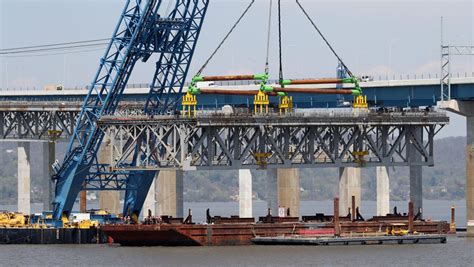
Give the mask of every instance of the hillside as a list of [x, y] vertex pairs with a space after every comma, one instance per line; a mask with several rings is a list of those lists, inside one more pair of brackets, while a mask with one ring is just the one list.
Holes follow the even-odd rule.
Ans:
[[[464, 162], [465, 158], [465, 137], [452, 137], [435, 140], [435, 167], [423, 167], [423, 179], [424, 197], [428, 199], [460, 199], [464, 197], [465, 172]], [[237, 171], [200, 171], [186, 173], [184, 179], [185, 201], [228, 201], [234, 199], [238, 193], [238, 184]], [[312, 169], [302, 169], [300, 175], [301, 179], [302, 199], [307, 200], [323, 200], [333, 198], [337, 191], [338, 179], [338, 169], [332, 168], [323, 168], [316, 172]], [[0, 173], [0, 204], [11, 204], [16, 203], [17, 193], [16, 173], [17, 169], [16, 160], [16, 143], [1, 142]], [[395, 169], [390, 169], [391, 200], [408, 199], [409, 189], [408, 168], [402, 167]], [[375, 200], [375, 168], [365, 168], [363, 172], [363, 199]], [[253, 171], [253, 190], [257, 198], [261, 198], [266, 190], [265, 171]], [[41, 200], [42, 191], [40, 186], [41, 182], [41, 172], [34, 171], [32, 178], [32, 202]], [[41, 170], [40, 166], [42, 159], [40, 144], [33, 143], [31, 147], [32, 154], [31, 159], [32, 170]], [[58, 159], [64, 155], [65, 143], [57, 145]]]

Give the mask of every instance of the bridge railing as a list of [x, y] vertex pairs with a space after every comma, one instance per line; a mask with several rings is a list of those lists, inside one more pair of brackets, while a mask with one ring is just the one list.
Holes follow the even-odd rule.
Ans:
[[[440, 75], [437, 73], [434, 74], [430, 73], [426, 74], [422, 73], [423, 74], [401, 74], [379, 75], [369, 75], [369, 81], [383, 81], [414, 80], [421, 80], [440, 79]], [[243, 80], [241, 81], [216, 81], [214, 84], [218, 86], [240, 86], [253, 85], [257, 82], [250, 80]], [[0, 91], [38, 91], [44, 89], [40, 87], [33, 86], [31, 87], [14, 87], [0, 88]], [[451, 74], [451, 78], [470, 78], [474, 77], [474, 72], [458, 72]], [[129, 83], [126, 88], [131, 89], [149, 88], [151, 84], [145, 83]], [[91, 86], [87, 85], [87, 86], [69, 86], [64, 90], [89, 90]], [[274, 84], [278, 83], [278, 79], [272, 79], [268, 81], [270, 84]], [[185, 83], [185, 87], [189, 86], [190, 82]], [[303, 78], [306, 79], [312, 79], [310, 78]]]

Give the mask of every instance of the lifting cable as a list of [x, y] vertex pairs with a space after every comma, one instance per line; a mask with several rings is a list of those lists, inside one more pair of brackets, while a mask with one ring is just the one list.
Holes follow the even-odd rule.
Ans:
[[251, 2], [240, 17], [239, 18], [227, 34], [223, 39], [218, 46], [211, 55], [206, 61], [196, 74], [197, 76], [201, 75], [202, 71], [206, 68], [208, 64], [226, 41], [240, 22], [248, 12], [255, 2], [255, 0], [252, 0]]
[[283, 75], [282, 53], [282, 41], [281, 16], [281, 0], [278, 0], [278, 18], [279, 36], [279, 81], [280, 85], [282, 83], [284, 78]]
[[269, 56], [270, 48], [271, 30], [271, 26], [272, 12], [273, 0], [270, 0], [269, 9], [268, 27], [267, 40], [267, 49], [266, 54], [265, 73], [268, 74], [269, 74]]
[[352, 73], [346, 65], [341, 58], [336, 52], [319, 29], [311, 18], [303, 7], [300, 3], [299, 0], [296, 0], [296, 2], [304, 14], [311, 23], [316, 30], [322, 38], [333, 53], [337, 58], [343, 67], [350, 77], [354, 77]]

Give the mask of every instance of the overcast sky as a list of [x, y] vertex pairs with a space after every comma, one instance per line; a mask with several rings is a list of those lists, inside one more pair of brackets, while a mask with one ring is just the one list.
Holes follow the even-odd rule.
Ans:
[[[440, 0], [375, 0], [371, 1], [345, 0], [300, 0], [352, 71], [358, 75], [389, 76], [432, 74], [439, 73], [440, 57], [440, 17], [444, 16], [445, 44], [473, 45], [474, 1]], [[45, 44], [105, 38], [110, 37], [125, 1], [112, 0], [0, 0], [0, 49]], [[76, 54], [25, 57], [0, 57], [0, 88], [42, 87], [46, 84], [63, 84], [67, 87], [82, 86], [91, 83], [104, 48]], [[297, 7], [294, 0], [283, 0], [283, 47], [285, 78], [334, 76], [337, 62], [328, 49]], [[257, 0], [255, 5], [233, 35], [204, 72], [204, 74], [255, 73], [264, 71], [269, 0]], [[251, 0], [212, 0], [191, 69], [190, 77], [195, 73]], [[148, 64], [139, 64], [129, 82], [135, 83], [151, 82], [155, 62], [151, 59]], [[271, 59], [271, 77], [278, 77], [277, 23], [275, 10], [272, 24]], [[473, 57], [454, 60], [453, 72], [474, 73]], [[458, 118], [441, 135], [464, 135], [463, 120]]]

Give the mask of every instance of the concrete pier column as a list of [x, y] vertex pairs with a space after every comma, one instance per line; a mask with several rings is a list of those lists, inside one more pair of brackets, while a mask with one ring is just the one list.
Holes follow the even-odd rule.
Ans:
[[155, 178], [150, 187], [147, 195], [144, 202], [141, 213], [141, 217], [143, 218], [148, 216], [148, 211], [150, 210], [153, 216], [157, 216], [156, 207], [156, 198], [155, 200], [156, 194], [156, 190], [155, 192], [157, 178], [160, 172], [159, 171]]
[[447, 110], [466, 117], [467, 142], [466, 147], [466, 181], [465, 190], [466, 208], [467, 230], [467, 237], [474, 237], [474, 102], [470, 101], [461, 101], [452, 100], [448, 101], [442, 101], [438, 105]]
[[[353, 167], [348, 167], [346, 168], [340, 168], [339, 179], [339, 210], [340, 216], [346, 216], [351, 208], [352, 204], [352, 196], [355, 196], [355, 206], [360, 208], [361, 202], [361, 169]], [[351, 210], [351, 214], [355, 211]]]
[[466, 186], [465, 190], [466, 206], [467, 232], [467, 236], [474, 237], [474, 116], [467, 116], [467, 136], [466, 159]]
[[240, 169], [239, 172], [239, 216], [242, 218], [253, 218], [252, 205], [252, 175], [249, 169]]
[[43, 211], [52, 211], [53, 190], [52, 171], [52, 166], [55, 161], [55, 148], [56, 142], [44, 142], [42, 148], [43, 156], [43, 160], [42, 164], [43, 168], [43, 196], [42, 200], [43, 204]]
[[266, 184], [266, 192], [265, 199], [267, 202], [267, 208], [271, 210], [272, 217], [273, 216], [278, 216], [278, 195], [277, 170], [275, 169], [267, 169], [266, 172], [267, 183]]
[[[113, 214], [118, 214], [121, 212], [120, 201], [120, 191], [99, 191], [99, 208]], [[112, 153], [112, 147], [110, 139], [106, 137], [100, 147], [99, 154], [99, 159], [98, 159], [101, 164], [113, 164]]]
[[156, 215], [167, 215], [180, 218], [184, 217], [183, 212], [184, 207], [183, 200], [183, 171], [160, 171], [155, 182]]
[[384, 216], [390, 212], [390, 196], [389, 175], [388, 168], [384, 166], [379, 166], [381, 167], [376, 167], [376, 174], [377, 194], [376, 198], [377, 202], [377, 216]]
[[[422, 166], [409, 166], [410, 190], [410, 200], [413, 204], [413, 208], [415, 215], [418, 214], [419, 210], [423, 211], [423, 202], [422, 179]], [[414, 148], [412, 144], [408, 144], [407, 150], [408, 148], [408, 156], [410, 161], [421, 161], [421, 154]], [[415, 134], [420, 141], [422, 137], [422, 128], [415, 130], [417, 131]]]
[[285, 211], [290, 210], [290, 217], [299, 217], [300, 213], [300, 184], [299, 169], [292, 168], [294, 169], [278, 169], [278, 203], [279, 207], [285, 208]]
[[31, 213], [30, 202], [30, 183], [31, 179], [30, 174], [30, 144], [27, 142], [18, 142], [17, 152], [18, 156], [18, 212], [29, 215]]

